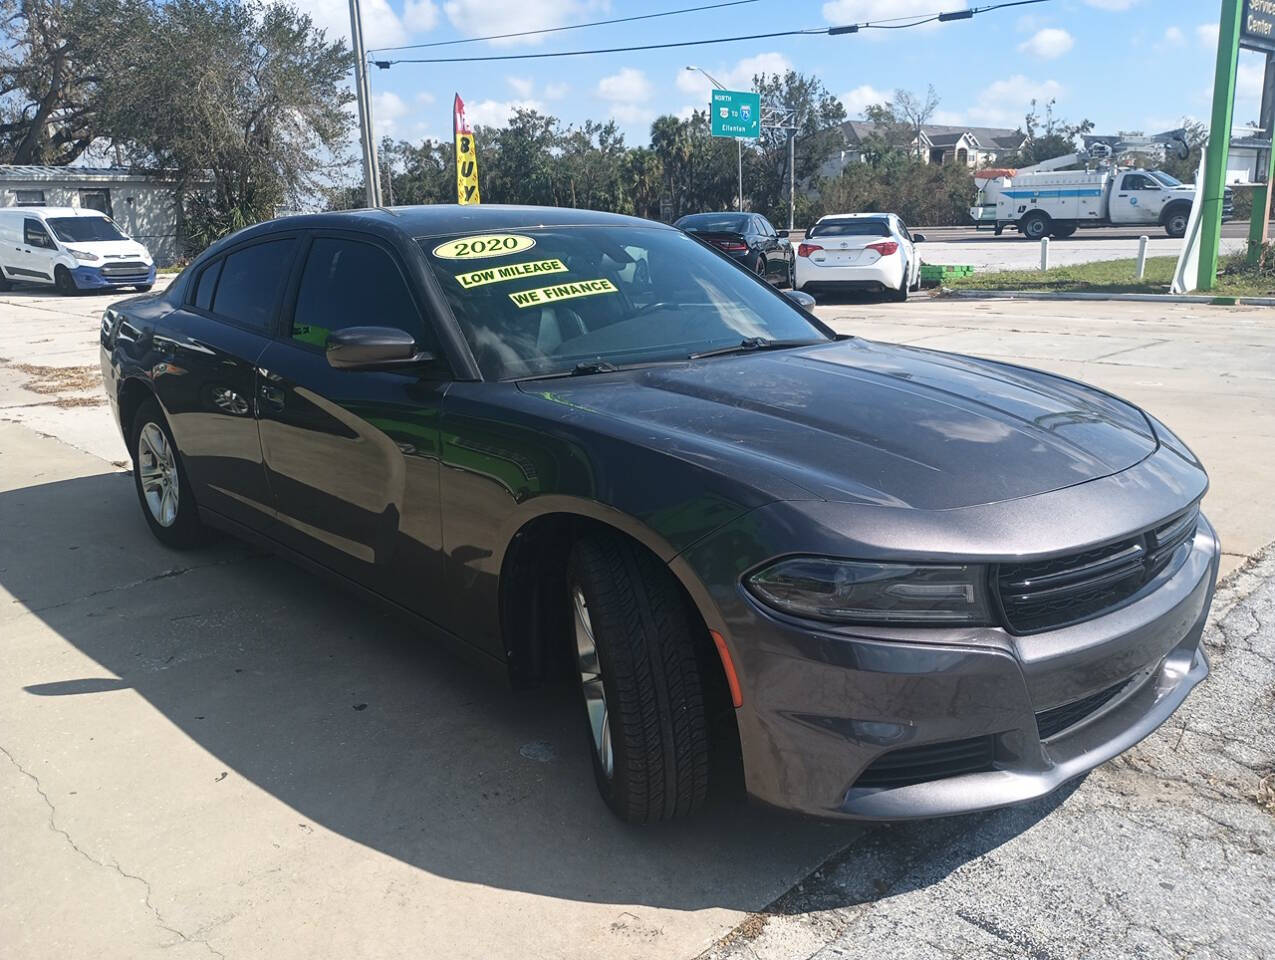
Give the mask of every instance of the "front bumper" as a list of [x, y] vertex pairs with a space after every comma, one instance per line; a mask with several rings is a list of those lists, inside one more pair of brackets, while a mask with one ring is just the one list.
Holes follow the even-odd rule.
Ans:
[[148, 286], [153, 285], [156, 279], [156, 267], [152, 264], [144, 270], [125, 274], [104, 273], [102, 266], [91, 266], [81, 264], [71, 269], [71, 274], [78, 289], [86, 290], [125, 287]]
[[[840, 628], [790, 620], [764, 609], [741, 588], [726, 625], [744, 692], [737, 715], [748, 791], [764, 803], [820, 817], [891, 820], [951, 815], [999, 807], [1044, 795], [1129, 748], [1161, 726], [1209, 671], [1200, 641], [1215, 587], [1220, 549], [1213, 529], [1202, 515], [1196, 534], [1180, 562], [1153, 589], [1128, 605], [1091, 620], [1044, 633], [1017, 637], [998, 627], [947, 630]], [[863, 786], [884, 757], [917, 756], [917, 749], [957, 743], [983, 743], [987, 760], [975, 771], [943, 776], [940, 766], [919, 768], [923, 777], [939, 770], [939, 776], [907, 784]], [[1042, 739], [1040, 720], [1097, 695], [1100, 702]]]

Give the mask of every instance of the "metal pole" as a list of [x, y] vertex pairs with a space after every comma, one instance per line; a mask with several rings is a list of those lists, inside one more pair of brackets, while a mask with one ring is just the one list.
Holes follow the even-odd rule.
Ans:
[[[1263, 181], [1264, 185], [1255, 191], [1250, 222], [1248, 257], [1250, 263], [1256, 264], [1269, 237], [1269, 224], [1271, 205], [1271, 182], [1275, 174], [1275, 149], [1268, 148], [1258, 152], [1255, 176]], [[1266, 57], [1265, 79], [1260, 111], [1261, 136], [1269, 142], [1275, 141], [1275, 55], [1268, 53]]]
[[1198, 279], [1198, 289], [1211, 290], [1216, 287], [1222, 214], [1227, 164], [1232, 127], [1241, 19], [1241, 0], [1222, 0], [1214, 86], [1214, 93], [1204, 183], [1197, 186], [1197, 202], [1201, 203]]
[[[794, 228], [795, 206], [795, 144], [796, 130], [795, 126], [789, 131], [790, 139], [790, 155], [789, 159], [790, 175], [789, 231], [791, 232]], [[792, 122], [795, 122], [795, 117]]]
[[742, 172], [742, 139], [737, 138], [738, 168], [738, 210], [743, 213], [744, 207], [744, 202]]
[[376, 157], [376, 146], [373, 137], [370, 96], [367, 78], [367, 64], [363, 41], [359, 0], [349, 0], [351, 27], [351, 42], [354, 59], [356, 98], [359, 112], [363, 170], [367, 206], [372, 207], [381, 206], [380, 183]]
[[1145, 268], [1149, 237], [1144, 235], [1139, 238], [1136, 273], [1139, 281], [1145, 279]]
[[1040, 251], [1040, 268], [1043, 273], [1049, 271], [1049, 254], [1050, 240], [1048, 236], [1041, 238]]

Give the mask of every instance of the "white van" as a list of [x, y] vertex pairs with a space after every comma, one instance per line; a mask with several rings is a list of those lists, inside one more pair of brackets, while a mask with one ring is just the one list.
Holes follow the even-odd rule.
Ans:
[[156, 271], [153, 260], [145, 246], [125, 236], [110, 218], [97, 210], [65, 207], [0, 207], [0, 291], [8, 290], [12, 281], [52, 285], [61, 293], [132, 286], [141, 291], [148, 291], [155, 281]]

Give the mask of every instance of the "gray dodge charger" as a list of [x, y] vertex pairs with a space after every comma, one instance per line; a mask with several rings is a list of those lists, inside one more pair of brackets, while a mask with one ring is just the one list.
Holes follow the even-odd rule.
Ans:
[[742, 773], [748, 793], [766, 803], [823, 817], [898, 819], [977, 811], [1039, 796], [1126, 750], [1165, 721], [1209, 671], [1200, 640], [1215, 583], [1220, 546], [1199, 506], [1208, 478], [1195, 456], [1167, 427], [1130, 403], [1079, 382], [1007, 364], [835, 334], [791, 297], [676, 229], [621, 216], [543, 208], [433, 206], [284, 218], [237, 232], [204, 252], [163, 292], [118, 303], [104, 314], [101, 339], [106, 390], [132, 455], [141, 516], [164, 544], [195, 548], [211, 526], [256, 540], [415, 619], [423, 642], [453, 645], [523, 686], [570, 679], [602, 797], [621, 818], [641, 823], [687, 814]]

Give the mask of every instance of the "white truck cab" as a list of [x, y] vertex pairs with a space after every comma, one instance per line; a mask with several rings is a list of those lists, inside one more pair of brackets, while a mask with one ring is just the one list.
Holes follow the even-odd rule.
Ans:
[[96, 210], [66, 207], [0, 207], [0, 290], [7, 290], [14, 281], [51, 285], [64, 294], [84, 290], [130, 287], [146, 292], [155, 283], [156, 271], [153, 259], [144, 245], [127, 237], [109, 217]]

